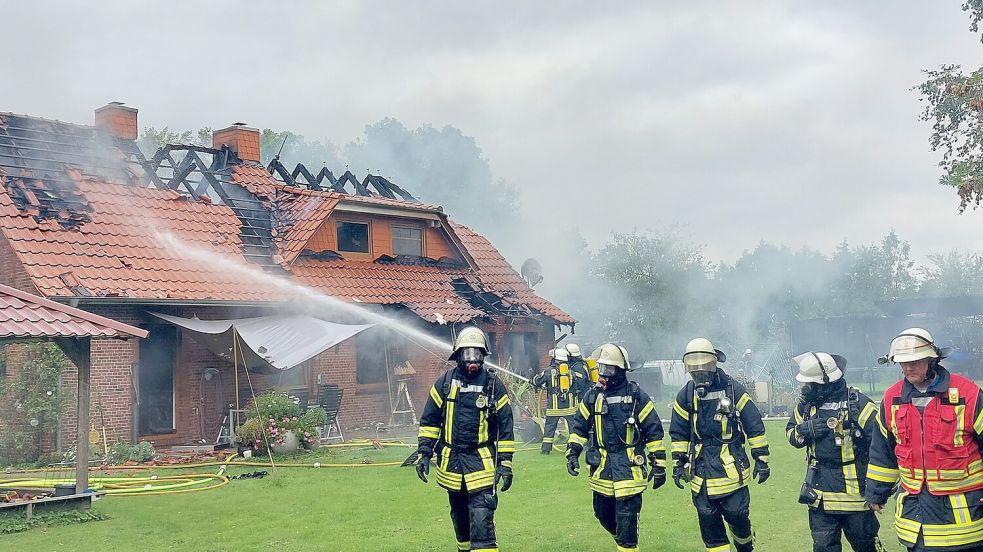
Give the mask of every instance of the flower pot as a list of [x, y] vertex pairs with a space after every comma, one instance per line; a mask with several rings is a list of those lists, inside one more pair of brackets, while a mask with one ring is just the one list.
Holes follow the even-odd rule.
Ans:
[[276, 454], [292, 454], [297, 452], [299, 445], [299, 439], [292, 430], [287, 430], [283, 436], [283, 442], [279, 444], [274, 440], [271, 444], [272, 451]]

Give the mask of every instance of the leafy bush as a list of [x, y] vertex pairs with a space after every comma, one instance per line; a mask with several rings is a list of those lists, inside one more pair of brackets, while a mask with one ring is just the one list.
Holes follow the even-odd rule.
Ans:
[[[57, 426], [58, 419], [67, 408], [72, 394], [71, 388], [63, 391], [58, 387], [62, 372], [70, 365], [70, 361], [54, 343], [43, 342], [24, 345], [26, 360], [13, 374], [0, 378], [0, 402], [6, 406], [3, 424], [7, 429], [0, 445], [0, 465], [29, 463], [37, 461], [40, 453], [38, 446], [42, 433], [53, 431]], [[6, 348], [4, 348], [4, 364], [8, 362]]]
[[148, 442], [142, 441], [136, 444], [132, 445], [122, 441], [118, 441], [110, 447], [106, 462], [108, 465], [119, 465], [128, 461], [141, 462], [146, 462], [155, 458], [156, 452], [152, 445]]
[[297, 417], [301, 415], [301, 409], [299, 405], [299, 399], [283, 393], [273, 391], [258, 395], [246, 406], [246, 414], [249, 418], [258, 416], [277, 419]]

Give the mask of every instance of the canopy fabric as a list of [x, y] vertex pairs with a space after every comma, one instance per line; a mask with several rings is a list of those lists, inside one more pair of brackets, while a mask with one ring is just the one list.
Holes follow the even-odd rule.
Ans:
[[334, 323], [303, 315], [281, 315], [225, 320], [209, 320], [191, 319], [152, 312], [154, 316], [194, 333], [197, 340], [218, 356], [233, 362], [233, 340], [235, 335], [241, 355], [240, 361], [250, 370], [267, 373], [290, 369], [374, 325], [351, 325]]

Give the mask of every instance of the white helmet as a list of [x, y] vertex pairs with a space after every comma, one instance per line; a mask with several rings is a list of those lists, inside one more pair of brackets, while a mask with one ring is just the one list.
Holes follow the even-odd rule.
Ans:
[[460, 330], [454, 343], [453, 351], [447, 360], [456, 360], [461, 350], [467, 348], [475, 348], [480, 349], [483, 354], [487, 356], [490, 352], [486, 336], [483, 331], [473, 325]]
[[810, 351], [796, 356], [792, 359], [798, 366], [798, 373], [795, 380], [804, 383], [811, 383], [826, 384], [840, 380], [843, 376], [846, 365], [846, 359], [838, 355], [833, 355], [823, 352], [814, 352]]
[[910, 328], [901, 332], [892, 340], [887, 357], [888, 361], [898, 363], [911, 362], [927, 358], [940, 358], [944, 356], [936, 345], [932, 336], [927, 330], [920, 328]]
[[596, 360], [598, 364], [603, 364], [612, 366], [616, 366], [624, 370], [628, 371], [632, 370], [627, 351], [624, 347], [617, 345], [608, 343], [601, 346], [592, 353], [591, 357]]
[[721, 351], [714, 348], [710, 340], [703, 338], [695, 338], [688, 343], [685, 351], [682, 357], [682, 362], [686, 368], [687, 372], [695, 370], [715, 371], [717, 362], [722, 363], [726, 361], [726, 355]]
[[568, 353], [570, 357], [574, 357], [578, 358], [583, 356], [580, 348], [576, 343], [570, 343], [565, 346], [565, 348]]
[[562, 348], [554, 348], [556, 349], [551, 349], [549, 355], [551, 360], [556, 360], [559, 362], [568, 362], [568, 353], [566, 349]]

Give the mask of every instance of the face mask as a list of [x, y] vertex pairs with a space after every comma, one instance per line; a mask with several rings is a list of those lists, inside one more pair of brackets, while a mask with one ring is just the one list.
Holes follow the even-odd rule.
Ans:
[[611, 386], [618, 386], [624, 378], [624, 371], [616, 366], [611, 365], [599, 364], [599, 373], [598, 384], [603, 390]]
[[458, 363], [459, 365], [468, 377], [474, 377], [480, 370], [483, 364], [483, 355], [479, 348], [469, 347], [461, 350]]
[[689, 372], [697, 388], [703, 387], [704, 388], [710, 386], [713, 382], [715, 378], [715, 371], [701, 370], [696, 370]]

